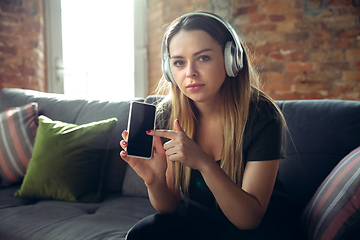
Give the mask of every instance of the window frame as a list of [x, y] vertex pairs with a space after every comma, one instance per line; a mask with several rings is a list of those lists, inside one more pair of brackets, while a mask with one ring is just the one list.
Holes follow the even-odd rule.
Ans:
[[[61, 0], [44, 0], [45, 20], [46, 54], [47, 72], [47, 78], [48, 92], [53, 93], [57, 93], [64, 94], [64, 84], [62, 42], [62, 37], [61, 14]], [[134, 4], [134, 97], [145, 98], [148, 94], [148, 82], [147, 49], [147, 0], [133, 0]]]

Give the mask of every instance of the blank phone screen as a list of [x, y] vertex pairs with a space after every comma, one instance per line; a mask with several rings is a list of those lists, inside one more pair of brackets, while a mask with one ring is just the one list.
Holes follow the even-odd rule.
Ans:
[[153, 137], [145, 133], [148, 130], [153, 130], [154, 128], [155, 117], [156, 107], [153, 105], [136, 102], [132, 102], [130, 109], [129, 119], [128, 126], [128, 130], [129, 134], [127, 139], [128, 145], [127, 149], [128, 155], [140, 157], [145, 158], [150, 158], [152, 153]]

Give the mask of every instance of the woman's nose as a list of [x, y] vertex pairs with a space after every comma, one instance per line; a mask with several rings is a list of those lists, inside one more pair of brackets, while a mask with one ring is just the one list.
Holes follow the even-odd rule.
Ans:
[[194, 63], [188, 63], [187, 72], [187, 76], [186, 74], [187, 78], [189, 78], [196, 77], [198, 74], [196, 67]]

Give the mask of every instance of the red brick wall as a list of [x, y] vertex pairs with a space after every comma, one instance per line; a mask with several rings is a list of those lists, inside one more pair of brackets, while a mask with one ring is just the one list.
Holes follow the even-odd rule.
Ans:
[[[198, 9], [215, 12], [228, 19], [235, 29], [245, 35], [248, 45], [254, 54], [254, 62], [258, 67], [261, 74], [263, 89], [275, 99], [320, 99], [324, 98], [360, 100], [360, 7], [352, 6], [352, 0], [329, 0], [322, 6], [320, 0], [222, 0], [218, 1], [204, 0], [171, 1], [167, 0], [149, 0], [149, 30], [148, 35], [149, 45], [153, 45], [149, 54], [149, 91], [151, 92], [161, 76], [161, 69], [160, 46], [162, 36], [157, 28], [171, 21], [180, 15]], [[230, 14], [225, 11], [227, 6]], [[165, 26], [161, 32], [165, 32]]]
[[22, 88], [43, 91], [47, 91], [46, 76], [44, 26], [43, 0], [1, 0], [0, 3], [0, 90], [5, 87]]
[[[148, 0], [148, 42], [149, 94], [153, 90], [161, 75], [161, 66], [160, 49], [162, 37], [168, 23], [182, 14], [199, 9], [215, 12], [228, 19], [237, 31], [244, 34], [251, 49], [254, 54], [254, 60], [261, 73], [264, 90], [275, 99], [306, 99], [323, 98], [360, 100], [360, 7], [352, 7], [352, 0], [328, 0], [325, 7], [321, 8], [320, 0], [185, 0], [181, 1], [161, 0]], [[7, 87], [13, 87], [33, 89], [43, 91], [47, 91], [46, 75], [43, 0], [2, 0], [0, 4], [0, 89]]]

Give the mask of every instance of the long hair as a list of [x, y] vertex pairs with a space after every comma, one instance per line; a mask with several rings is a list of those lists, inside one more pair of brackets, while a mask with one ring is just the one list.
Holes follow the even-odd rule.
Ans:
[[[243, 152], [244, 132], [248, 119], [250, 102], [263, 100], [271, 102], [281, 115], [281, 113], [274, 101], [259, 88], [259, 77], [257, 72], [250, 61], [249, 49], [247, 48], [243, 37], [239, 36], [244, 51], [243, 62], [243, 68], [239, 71], [238, 76], [234, 77], [227, 76], [223, 84], [220, 89], [221, 93], [221, 110], [220, 114], [223, 131], [223, 144], [221, 158], [221, 167], [228, 176], [236, 183], [241, 186], [244, 167]], [[163, 76], [156, 88], [156, 94], [168, 95], [159, 105], [159, 118], [163, 117], [167, 115], [167, 129], [174, 129], [173, 123], [175, 119], [178, 119], [182, 128], [188, 137], [194, 140], [196, 137], [198, 122], [197, 115], [197, 110], [192, 100], [185, 96], [177, 86], [168, 82]], [[203, 30], [221, 45], [223, 50], [227, 42], [233, 40], [231, 35], [223, 24], [216, 20], [210, 17], [201, 15], [191, 15], [179, 19], [165, 34], [166, 46], [169, 54], [169, 45], [173, 36], [181, 30], [189, 31], [192, 30]], [[177, 161], [175, 164], [175, 185], [176, 189], [182, 189], [183, 193], [188, 197], [188, 191], [191, 169]], [[170, 114], [163, 114], [166, 110]]]

